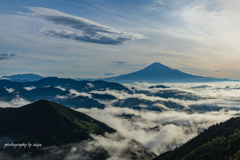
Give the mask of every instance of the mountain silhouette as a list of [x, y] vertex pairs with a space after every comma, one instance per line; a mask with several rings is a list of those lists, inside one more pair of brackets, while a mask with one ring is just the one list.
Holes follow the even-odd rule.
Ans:
[[118, 77], [105, 78], [104, 80], [108, 81], [127, 82], [131, 83], [134, 82], [144, 82], [142, 81], [151, 82], [194, 82], [211, 81], [215, 81], [228, 80], [226, 79], [220, 79], [208, 77], [197, 76], [185, 73], [180, 71], [176, 69], [173, 69], [162, 64], [157, 62], [156, 62], [141, 70], [131, 73], [123, 75], [117, 76]]
[[45, 78], [41, 76], [36, 74], [29, 73], [27, 74], [20, 74], [8, 76], [2, 76], [1, 79], [5, 79], [18, 82], [22, 82], [35, 81]]
[[0, 79], [0, 87], [12, 88], [16, 90], [15, 91], [23, 89], [25, 87], [30, 87], [43, 88], [48, 86], [57, 87], [55, 86], [60, 86], [66, 89], [67, 90], [73, 89], [78, 91], [81, 92], [87, 92], [93, 90], [107, 90], [105, 89], [120, 90], [118, 91], [124, 90], [129, 93], [131, 93], [133, 92], [126, 87], [118, 83], [111, 82], [107, 82], [102, 80], [92, 81], [94, 82], [88, 81], [77, 81], [73, 79], [68, 78], [48, 77], [37, 81], [31, 82], [18, 82], [2, 79]]
[[85, 114], [71, 109], [56, 103], [50, 101], [44, 100], [40, 100], [35, 102], [28, 105], [23, 106], [19, 108], [0, 108], [0, 137], [7, 137], [13, 140], [17, 143], [23, 142], [42, 143], [43, 147], [53, 145], [58, 145], [72, 143], [91, 138], [90, 133], [99, 134], [103, 134], [106, 132], [112, 133], [116, 131], [105, 124]]

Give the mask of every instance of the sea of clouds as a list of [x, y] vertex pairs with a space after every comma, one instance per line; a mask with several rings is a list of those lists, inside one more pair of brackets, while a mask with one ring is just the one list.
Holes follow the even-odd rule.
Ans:
[[[240, 109], [240, 83], [236, 82], [221, 82], [215, 83], [170, 83], [162, 84], [171, 88], [158, 88], [148, 89], [151, 86], [160, 84], [141, 83], [125, 84], [129, 89], [135, 88], [133, 90], [145, 90], [153, 93], [163, 90], [178, 90], [192, 93], [200, 97], [198, 100], [186, 100], [174, 98], [164, 98], [153, 96], [148, 96], [144, 94], [129, 94], [125, 92], [115, 91], [110, 90], [104, 91], [91, 91], [94, 93], [105, 94], [109, 94], [121, 99], [133, 98], [144, 99], [152, 101], [162, 100], [165, 101], [171, 101], [180, 104], [187, 108], [191, 108], [192, 105], [198, 105], [219, 107], [219, 111], [190, 112], [192, 113], [181, 111], [175, 111], [170, 109], [162, 112], [145, 110], [136, 110], [129, 108], [114, 107], [112, 104], [118, 100], [108, 101], [98, 101], [108, 106], [104, 109], [99, 109], [95, 108], [89, 109], [79, 108], [77, 111], [83, 112], [105, 123], [118, 131], [122, 135], [130, 139], [134, 139], [140, 142], [156, 154], [160, 154], [180, 146], [206, 129], [210, 126], [217, 123], [222, 122], [232, 117], [238, 116], [240, 112], [238, 109]], [[118, 116], [124, 113], [137, 115], [130, 119], [126, 119]], [[155, 127], [157, 126], [161, 129], [156, 131], [152, 130], [150, 131], [145, 129]], [[99, 143], [105, 144], [105, 142], [103, 138]], [[162, 103], [161, 107], [167, 108]]]
[[[97, 100], [106, 106], [104, 109], [93, 108], [89, 109], [84, 108], [74, 109], [77, 111], [85, 113], [117, 130], [119, 132], [112, 134], [107, 134], [104, 136], [92, 135], [95, 141], [88, 142], [84, 142], [84, 146], [88, 146], [88, 149], [93, 151], [100, 146], [107, 150], [110, 156], [108, 159], [111, 160], [127, 159], [126, 156], [122, 156], [123, 150], [128, 146], [130, 141], [134, 140], [141, 143], [152, 152], [157, 155], [173, 149], [180, 146], [199, 134], [212, 125], [240, 115], [240, 83], [236, 82], [216, 82], [212, 83], [165, 83], [164, 85], [171, 88], [148, 88], [151, 86], [160, 84], [141, 83], [123, 84], [134, 92], [134, 94], [127, 93], [123, 91], [110, 90], [102, 91], [92, 91], [88, 93], [80, 93], [74, 90], [70, 91], [77, 96], [79, 95], [91, 98], [91, 93], [106, 94], [115, 96], [118, 100], [107, 100], [109, 101]], [[214, 110], [197, 111], [193, 110], [190, 113], [189, 110], [175, 110], [169, 108], [163, 104], [154, 104], [164, 110], [158, 111], [145, 110], [142, 104], [143, 109], [139, 110], [125, 107], [117, 107], [113, 105], [117, 102], [116, 101], [133, 98], [148, 100], [154, 102], [159, 100], [164, 101], [170, 101], [181, 105], [190, 110], [194, 106], [201, 106], [219, 108]], [[147, 95], [143, 93], [136, 93], [136, 91], [147, 91], [150, 93], [156, 93], [164, 90], [172, 90], [185, 91], [182, 94], [194, 95], [197, 99], [164, 98], [155, 96]], [[20, 97], [18, 97], [10, 102], [0, 102], [0, 107], [18, 107], [30, 103]], [[73, 152], [78, 148], [82, 148], [80, 143], [73, 146], [66, 155], [67, 155], [66, 159], [83, 156], [80, 151], [78, 152]], [[130, 115], [130, 119], [123, 116], [122, 115]]]

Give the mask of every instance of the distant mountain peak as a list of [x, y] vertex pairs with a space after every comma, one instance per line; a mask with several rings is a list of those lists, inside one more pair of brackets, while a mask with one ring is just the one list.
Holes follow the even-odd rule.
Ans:
[[177, 81], [185, 79], [198, 78], [200, 77], [198, 76], [196, 76], [185, 73], [180, 71], [176, 69], [173, 69], [158, 62], [155, 62], [143, 69], [135, 72], [119, 76], [110, 78], [106, 78], [105, 80], [119, 81], [125, 81], [129, 82], [142, 81], [148, 82], [155, 81], [163, 82], [164, 80], [165, 82], [172, 81]]
[[198, 76], [185, 73], [176, 69], [173, 69], [158, 62], [155, 62], [150, 65], [138, 71], [127, 74], [122, 75], [114, 77], [107, 78], [103, 79], [107, 81], [112, 81], [125, 83], [142, 82], [148, 82], [152, 83], [152, 82], [156, 83], [169, 82], [206, 82], [221, 81], [225, 81], [228, 79], [222, 79], [207, 77]]
[[147, 70], [151, 69], [156, 70], [157, 69], [158, 70], [165, 69], [169, 69], [173, 70], [171, 68], [158, 62], [155, 62], [145, 68], [141, 70], [143, 70], [146, 69], [144, 70], [149, 69]]
[[[158, 62], [154, 62], [154, 63], [152, 63], [151, 65], [149, 65], [149, 68], [150, 66], [166, 66]], [[166, 67], [167, 67], [167, 66]]]

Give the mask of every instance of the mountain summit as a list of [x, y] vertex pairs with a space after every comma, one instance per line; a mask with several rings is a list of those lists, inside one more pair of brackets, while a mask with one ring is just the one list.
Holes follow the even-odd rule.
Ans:
[[155, 62], [149, 66], [139, 71], [132, 73], [126, 75], [130, 76], [134, 76], [138, 78], [144, 77], [150, 79], [157, 79], [162, 78], [160, 79], [177, 78], [194, 78], [198, 77], [199, 79], [199, 76], [195, 76], [188, 74], [185, 73], [175, 69], [172, 69], [160, 63]]
[[162, 64], [157, 62], [156, 62], [141, 70], [131, 73], [115, 77], [107, 78], [106, 78], [103, 80], [109, 81], [113, 81], [130, 83], [135, 82], [160, 82], [191, 82], [214, 81], [218, 81], [222, 79], [220, 79], [205, 77], [197, 76], [185, 73], [180, 71], [176, 69], [173, 69]]

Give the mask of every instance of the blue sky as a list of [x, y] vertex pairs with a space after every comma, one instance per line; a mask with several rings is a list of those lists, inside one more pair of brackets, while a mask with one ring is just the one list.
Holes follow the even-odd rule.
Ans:
[[236, 0], [230, 0], [226, 2], [223, 0], [204, 0], [200, 1], [194, 0], [123, 0], [119, 1], [115, 0], [51, 0], [50, 2], [45, 0], [40, 1], [34, 0], [0, 0], [0, 76], [22, 73], [35, 73], [45, 76], [52, 76], [76, 78], [99, 78], [119, 75], [129, 73], [143, 68], [154, 62], [159, 62], [172, 68], [180, 70], [187, 73], [204, 76], [222, 77], [230, 77], [234, 79], [240, 79], [240, 55], [239, 50], [240, 24], [239, 20], [240, 16], [240, 2]]

